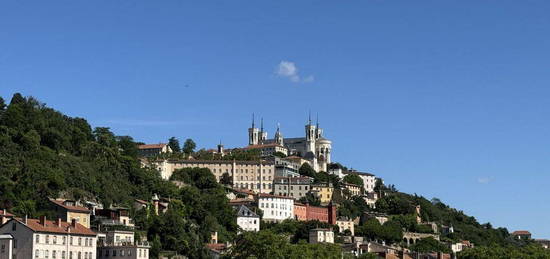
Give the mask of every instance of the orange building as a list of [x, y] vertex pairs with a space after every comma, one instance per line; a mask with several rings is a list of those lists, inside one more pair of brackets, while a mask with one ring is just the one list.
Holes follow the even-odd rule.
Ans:
[[318, 220], [322, 222], [326, 222], [332, 224], [336, 224], [336, 206], [330, 204], [326, 207], [309, 206], [309, 204], [305, 204], [294, 202], [294, 211], [295, 219], [301, 221]]

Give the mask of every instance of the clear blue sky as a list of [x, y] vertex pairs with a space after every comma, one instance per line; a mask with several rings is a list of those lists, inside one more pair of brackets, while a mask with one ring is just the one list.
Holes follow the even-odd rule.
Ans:
[[529, 230], [537, 237], [550, 238], [547, 216], [550, 212], [550, 105], [550, 1], [374, 1], [193, 1], [66, 1], [1, 1], [0, 6], [0, 95], [9, 99], [14, 92], [30, 95], [67, 114], [86, 118], [95, 126], [109, 126], [119, 135], [130, 135], [140, 141], [158, 143], [170, 137], [193, 138], [200, 147], [211, 148], [221, 139], [227, 147], [245, 146], [252, 112], [263, 116], [271, 137], [279, 121], [285, 137], [303, 136], [308, 110], [319, 114], [327, 138], [333, 139], [333, 159], [350, 167], [375, 173], [403, 191], [441, 199], [445, 202], [495, 226]]

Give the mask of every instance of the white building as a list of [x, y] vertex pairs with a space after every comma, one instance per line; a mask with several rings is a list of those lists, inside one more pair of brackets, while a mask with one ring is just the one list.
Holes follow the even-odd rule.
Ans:
[[244, 231], [259, 231], [260, 227], [260, 218], [257, 214], [252, 211], [247, 207], [243, 205], [242, 205], [238, 208], [237, 215], [237, 223], [240, 228]]
[[281, 196], [268, 194], [258, 194], [258, 203], [259, 209], [261, 209], [263, 213], [263, 220], [267, 221], [276, 222], [281, 221], [287, 219], [294, 219], [294, 198], [290, 197]]
[[73, 220], [71, 223], [64, 222], [59, 219], [55, 221], [48, 221], [44, 216], [39, 219], [12, 219], [0, 227], [0, 233], [13, 235], [13, 254], [12, 259], [27, 259], [36, 258], [41, 259], [45, 258], [76, 259], [96, 259], [96, 249], [97, 237], [96, 233]]
[[130, 231], [122, 231], [117, 230], [113, 231], [110, 231], [104, 234], [106, 239], [100, 239], [100, 241], [97, 250], [97, 259], [108, 258], [114, 258], [119, 257], [131, 259], [149, 259], [149, 251], [150, 247], [147, 241], [141, 242], [136, 242], [134, 238], [134, 232]]
[[309, 231], [309, 243], [334, 243], [334, 233], [331, 229], [317, 228]]

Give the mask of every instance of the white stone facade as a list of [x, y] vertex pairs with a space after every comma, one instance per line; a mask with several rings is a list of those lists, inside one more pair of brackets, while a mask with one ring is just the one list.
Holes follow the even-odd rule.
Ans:
[[263, 210], [263, 220], [267, 221], [274, 222], [282, 221], [286, 219], [294, 219], [294, 199], [290, 197], [279, 196], [275, 195], [261, 194], [258, 197], [258, 203], [259, 209]]
[[330, 229], [311, 229], [309, 233], [309, 243], [334, 243], [334, 232]]

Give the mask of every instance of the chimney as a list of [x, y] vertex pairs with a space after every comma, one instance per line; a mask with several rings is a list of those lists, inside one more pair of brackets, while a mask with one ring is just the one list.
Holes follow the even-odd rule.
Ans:
[[57, 226], [60, 227], [61, 227], [61, 218], [57, 218], [56, 223]]
[[27, 215], [25, 215], [24, 219], [24, 223], [26, 226], [27, 222], [27, 218], [28, 219]]
[[46, 216], [42, 215], [44, 216], [40, 216], [39, 220], [41, 225], [46, 226]]
[[5, 208], [3, 210], [3, 215], [6, 215], [7, 212]]
[[74, 219], [71, 219], [71, 227], [76, 228], [76, 223], [77, 225], [76, 220], [77, 219], [72, 218]]

